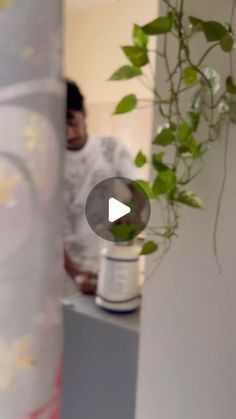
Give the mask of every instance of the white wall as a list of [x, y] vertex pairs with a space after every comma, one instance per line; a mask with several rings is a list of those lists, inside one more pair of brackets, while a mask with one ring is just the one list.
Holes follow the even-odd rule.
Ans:
[[[219, 275], [213, 255], [212, 233], [217, 199], [223, 174], [223, 158], [224, 136], [214, 147], [207, 160], [205, 170], [193, 187], [205, 201], [205, 211], [185, 209], [179, 240], [176, 239], [170, 252], [157, 272], [146, 286], [143, 307], [137, 413], [137, 419], [236, 419], [236, 329], [235, 324], [236, 310], [235, 248], [236, 226], [235, 218], [236, 210], [236, 167], [235, 162], [236, 156], [235, 127], [232, 128], [228, 161], [228, 178], [220, 224], [218, 240], [223, 273]], [[223, 22], [228, 21], [232, 1], [208, 0], [201, 2], [187, 0], [187, 14], [214, 19], [219, 19]], [[212, 62], [216, 63], [224, 73], [227, 68], [227, 59], [218, 53], [212, 56]], [[199, 43], [195, 52], [199, 52]], [[152, 264], [149, 260], [149, 270]]]
[[[89, 103], [113, 103], [118, 100], [127, 93], [127, 88], [132, 91], [134, 90], [140, 97], [151, 97], [146, 88], [135, 80], [121, 83], [107, 82], [107, 80], [116, 69], [128, 62], [120, 48], [121, 45], [126, 45], [132, 43], [132, 29], [133, 23], [144, 24], [157, 15], [157, 4], [156, 0], [111, 0], [105, 4], [102, 0], [100, 6], [98, 1], [91, 2], [85, 7], [87, 0], [78, 0], [77, 6], [75, 1], [67, 0], [65, 11], [65, 71], [66, 75], [78, 81], [84, 91]], [[94, 7], [90, 6], [94, 2]]]
[[[121, 138], [126, 142], [134, 156], [140, 149], [149, 154], [152, 134], [153, 114], [152, 107], [143, 109], [121, 116], [112, 116], [115, 106], [122, 97], [129, 93], [136, 93], [139, 98], [150, 98], [150, 93], [138, 80], [131, 80], [127, 82], [108, 82], [107, 80], [118, 67], [128, 62], [121, 50], [120, 45], [131, 44], [133, 23], [143, 24], [156, 16], [157, 12], [157, 0], [112, 0], [108, 1], [102, 0], [92, 0], [88, 2], [84, 0], [67, 0], [65, 10], [65, 74], [79, 83], [86, 97], [88, 113], [88, 123], [90, 132], [112, 134]], [[149, 175], [146, 166], [140, 173], [140, 177]], [[155, 55], [153, 58], [153, 68]]]

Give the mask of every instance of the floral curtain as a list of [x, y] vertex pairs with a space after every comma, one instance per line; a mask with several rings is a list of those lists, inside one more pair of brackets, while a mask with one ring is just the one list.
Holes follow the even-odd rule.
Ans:
[[61, 76], [62, 10], [61, 0], [0, 0], [0, 192], [0, 419], [59, 419], [61, 376], [61, 317], [60, 308], [61, 286], [63, 279], [61, 229], [61, 200], [60, 196], [62, 156], [64, 136], [64, 89]]

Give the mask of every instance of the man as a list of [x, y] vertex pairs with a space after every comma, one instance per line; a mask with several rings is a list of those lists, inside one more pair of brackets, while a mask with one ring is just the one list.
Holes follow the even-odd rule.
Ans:
[[74, 277], [80, 276], [80, 289], [86, 293], [90, 290], [89, 281], [94, 291], [94, 278], [99, 266], [99, 240], [95, 233], [89, 228], [85, 214], [85, 206], [88, 195], [94, 186], [101, 181], [110, 177], [121, 176], [131, 178], [136, 178], [136, 170], [131, 156], [124, 145], [118, 139], [109, 136], [89, 135], [87, 131], [86, 120], [86, 112], [84, 102], [84, 98], [77, 85], [71, 81], [67, 81], [67, 148], [65, 162], [65, 229], [64, 236], [66, 253], [66, 257], [65, 261], [72, 270]]

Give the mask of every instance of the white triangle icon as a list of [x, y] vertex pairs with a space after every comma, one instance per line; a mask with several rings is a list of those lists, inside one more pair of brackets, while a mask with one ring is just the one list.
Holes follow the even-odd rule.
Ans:
[[108, 216], [109, 222], [113, 222], [117, 220], [130, 213], [131, 212], [131, 208], [118, 200], [114, 198], [110, 198], [109, 201], [108, 212]]

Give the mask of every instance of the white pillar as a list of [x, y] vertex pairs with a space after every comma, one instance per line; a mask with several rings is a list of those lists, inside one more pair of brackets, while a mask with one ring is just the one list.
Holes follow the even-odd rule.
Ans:
[[[236, 225], [235, 219], [236, 207], [235, 181], [236, 177], [236, 130], [234, 125], [231, 130], [228, 161], [228, 177], [220, 221], [218, 239], [222, 271], [220, 276], [213, 255], [213, 227], [217, 201], [223, 174], [223, 162], [224, 136], [214, 145], [207, 158], [205, 169], [192, 187], [205, 201], [204, 211], [188, 209], [184, 209], [180, 238], [175, 239], [171, 250], [162, 263], [160, 268], [146, 286], [144, 297], [141, 340], [137, 419], [234, 419], [236, 410], [236, 330], [235, 326], [236, 310], [235, 249]], [[210, 0], [203, 1], [187, 0], [185, 4], [187, 9], [185, 14], [212, 20], [229, 21], [232, 1]], [[209, 64], [217, 68], [223, 76], [222, 83], [228, 71], [228, 56], [219, 51], [212, 53]], [[202, 50], [201, 34], [198, 36], [193, 54], [200, 54]], [[159, 62], [157, 67], [158, 79], [167, 77]], [[176, 50], [172, 48], [170, 52], [174, 60]], [[235, 29], [236, 19], [233, 25]]]
[[61, 208], [60, 192], [61, 178], [61, 161], [64, 137], [64, 90], [61, 78], [61, 57], [62, 13], [61, 0], [32, 0], [8, 1], [0, 12], [0, 54], [1, 58], [0, 73], [0, 418], [5, 419], [30, 419], [59, 418], [61, 346], [61, 319], [59, 307], [60, 291], [60, 282], [63, 274], [60, 230]]

